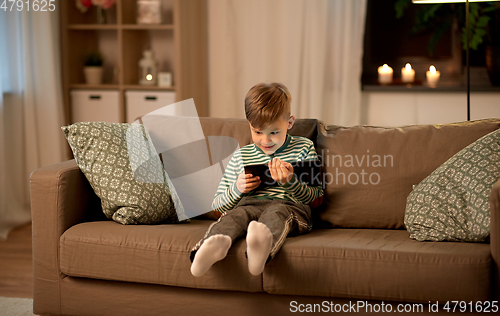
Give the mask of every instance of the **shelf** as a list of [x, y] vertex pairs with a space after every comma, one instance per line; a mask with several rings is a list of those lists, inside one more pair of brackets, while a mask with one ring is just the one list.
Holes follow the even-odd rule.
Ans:
[[[137, 1], [129, 0], [116, 0], [116, 4], [106, 11], [106, 24], [96, 24], [96, 13], [93, 7], [85, 13], [80, 12], [73, 1], [60, 1], [61, 43], [62, 71], [65, 114], [66, 122], [70, 125], [74, 120], [71, 92], [79, 93], [85, 90], [94, 90], [103, 94], [114, 93], [118, 95], [118, 108], [114, 110], [114, 121], [126, 122], [130, 114], [125, 94], [134, 90], [148, 95], [157, 94], [168, 94], [175, 95], [175, 102], [191, 98], [196, 99], [197, 109], [200, 116], [208, 116], [208, 90], [207, 78], [206, 13], [207, 9], [206, 0], [161, 0], [162, 24], [137, 24]], [[139, 63], [145, 50], [152, 50], [158, 63], [157, 72], [168, 72], [172, 74], [175, 85], [170, 87], [148, 86], [139, 84]], [[99, 50], [103, 57], [103, 83], [96, 85], [85, 84], [84, 61], [87, 53]], [[101, 119], [99, 111], [94, 111], [97, 119]], [[84, 119], [92, 121], [92, 116]]]
[[102, 84], [98, 85], [82, 84], [71, 84], [70, 87], [70, 89], [90, 89], [109, 90], [114, 90], [119, 89], [119, 85], [115, 84]]
[[111, 24], [72, 24], [68, 26], [68, 30], [116, 30], [120, 29], [127, 30], [173, 30], [175, 25], [169, 24], [125, 24], [121, 25]]
[[119, 27], [115, 24], [72, 24], [68, 26], [69, 31], [70, 30], [117, 30], [118, 28]]
[[93, 85], [85, 84], [71, 84], [69, 89], [87, 89], [110, 90], [114, 90], [118, 89], [129, 90], [147, 90], [170, 91], [174, 91], [176, 90], [175, 86], [169, 87], [154, 86], [140, 85], [135, 85], [131, 84], [127, 85], [109, 84]]
[[122, 86], [124, 90], [150, 90], [171, 91], [175, 91], [175, 87], [164, 87], [156, 86], [138, 85], [129, 85], [131, 84]]
[[[430, 87], [425, 80], [417, 78], [413, 84], [408, 84], [402, 83], [400, 78], [395, 78], [392, 84], [383, 85], [378, 83], [377, 78], [363, 78], [362, 89], [364, 91], [387, 92], [467, 92], [466, 75], [461, 75], [459, 76], [443, 75], [439, 81], [436, 87]], [[471, 67], [470, 86], [470, 92], [500, 92], [500, 86], [494, 86], [491, 84], [485, 67]]]
[[[427, 85], [391, 85], [369, 84], [363, 84], [362, 87], [362, 91], [385, 92], [467, 92], [467, 87], [463, 85], [439, 85], [435, 87], [431, 87]], [[470, 92], [500, 92], [500, 86], [480, 86], [470, 85]]]
[[174, 29], [174, 25], [170, 24], [155, 24], [157, 25], [151, 24], [125, 24], [120, 27], [125, 30], [172, 30]]

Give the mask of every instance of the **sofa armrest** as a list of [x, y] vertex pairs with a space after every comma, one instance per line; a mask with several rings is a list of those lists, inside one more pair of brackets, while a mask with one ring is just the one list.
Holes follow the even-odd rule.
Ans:
[[34, 306], [36, 313], [53, 314], [60, 313], [60, 306], [59, 302], [60, 292], [59, 280], [65, 276], [60, 272], [59, 259], [59, 238], [70, 227], [90, 219], [88, 210], [96, 207], [96, 198], [99, 206], [100, 202], [74, 160], [70, 160], [39, 169], [31, 173], [30, 182], [32, 224], [32, 238], [34, 289]]
[[495, 299], [500, 299], [500, 179], [493, 186], [490, 195], [490, 241], [491, 253], [493, 261], [493, 294]]

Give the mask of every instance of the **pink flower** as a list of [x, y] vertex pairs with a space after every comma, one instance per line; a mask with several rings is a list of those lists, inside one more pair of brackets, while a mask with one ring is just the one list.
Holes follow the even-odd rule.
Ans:
[[76, 6], [79, 11], [83, 13], [87, 12], [88, 8], [90, 8], [92, 5], [91, 0], [76, 0]]
[[84, 13], [90, 8], [94, 5], [94, 6], [98, 6], [104, 8], [102, 9], [107, 9], [111, 7], [115, 4], [116, 0], [76, 0], [76, 6], [80, 12]]
[[82, 5], [87, 8], [90, 8], [92, 5], [92, 1], [90, 0], [79, 0]]
[[109, 7], [113, 6], [116, 1], [117, 0], [105, 0], [104, 5], [103, 3], [103, 8], [106, 9], [111, 8]]
[[103, 7], [105, 2], [107, 1], [105, 0], [91, 0], [92, 4], [96, 6], [99, 6]]
[[96, 6], [101, 6], [103, 9], [107, 9], [111, 7], [116, 1], [117, 0], [91, 0], [92, 4]]

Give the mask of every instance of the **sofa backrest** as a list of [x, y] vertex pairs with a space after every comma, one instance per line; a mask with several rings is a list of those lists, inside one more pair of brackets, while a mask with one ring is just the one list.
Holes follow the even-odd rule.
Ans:
[[[200, 120], [205, 137], [212, 136], [229, 136], [235, 138], [241, 147], [252, 143], [251, 135], [249, 125], [247, 119], [227, 119], [203, 117]], [[306, 137], [312, 140], [316, 145], [318, 129], [317, 126], [319, 121], [315, 119], [297, 119], [292, 127], [289, 131], [289, 135]]]
[[344, 127], [338, 126], [324, 126], [320, 124], [317, 142], [318, 155], [322, 156], [324, 166], [324, 177], [326, 184], [325, 197], [322, 207], [317, 211], [322, 223], [332, 227], [363, 228], [379, 228], [402, 229], [407, 196], [416, 185], [457, 152], [476, 140], [500, 127], [500, 119], [490, 119], [477, 121], [438, 125], [423, 125], [392, 128], [365, 126]]

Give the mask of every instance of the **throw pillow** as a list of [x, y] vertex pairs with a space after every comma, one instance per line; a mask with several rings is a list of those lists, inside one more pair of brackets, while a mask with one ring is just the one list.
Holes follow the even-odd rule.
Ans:
[[411, 238], [421, 241], [456, 241], [479, 242], [487, 240], [490, 230], [490, 212], [489, 197], [492, 186], [500, 176], [500, 129], [484, 136], [468, 146], [456, 154], [439, 167], [415, 187], [413, 191], [408, 195], [404, 222]]
[[163, 167], [149, 135], [143, 125], [97, 122], [82, 122], [62, 127], [77, 163], [101, 201], [102, 208], [106, 217], [122, 224], [143, 224], [176, 223], [182, 221], [189, 221], [175, 189]]

